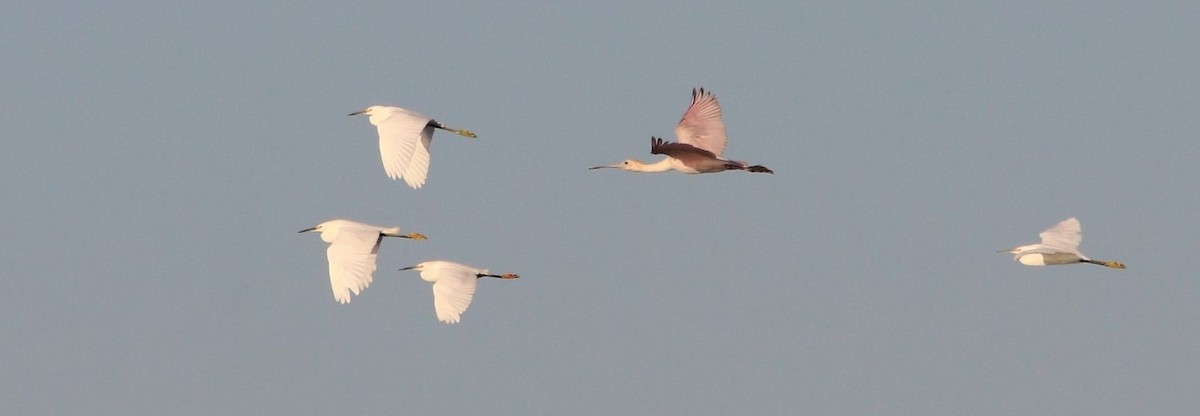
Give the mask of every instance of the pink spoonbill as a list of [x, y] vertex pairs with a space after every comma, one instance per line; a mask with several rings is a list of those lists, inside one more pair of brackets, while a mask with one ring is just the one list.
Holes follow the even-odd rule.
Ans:
[[728, 170], [740, 170], [773, 174], [772, 170], [760, 165], [751, 166], [744, 162], [724, 159], [722, 155], [727, 142], [726, 130], [722, 118], [721, 108], [715, 96], [711, 92], [701, 89], [693, 89], [691, 104], [675, 128], [677, 143], [667, 142], [661, 138], [651, 137], [651, 153], [666, 155], [664, 159], [654, 163], [646, 163], [636, 159], [628, 159], [618, 164], [598, 166], [589, 169], [615, 168], [633, 172], [657, 173], [673, 170], [688, 174], [712, 173]]

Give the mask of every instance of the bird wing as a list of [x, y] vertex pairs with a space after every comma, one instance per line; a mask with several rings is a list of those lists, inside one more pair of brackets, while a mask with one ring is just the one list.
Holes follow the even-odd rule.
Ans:
[[331, 287], [336, 301], [340, 303], [349, 303], [351, 299], [350, 293], [357, 295], [371, 283], [373, 278], [372, 274], [376, 269], [377, 250], [382, 236], [376, 231], [348, 229], [342, 229], [336, 239], [332, 242], [327, 250]]
[[698, 171], [705, 172], [715, 170], [723, 170], [722, 166], [728, 163], [735, 163], [718, 158], [712, 153], [708, 151], [689, 144], [679, 143], [669, 143], [660, 138], [652, 138], [651, 154], [663, 154], [679, 160], [681, 163]]
[[423, 271], [422, 273], [435, 273], [438, 277], [432, 288], [434, 296], [434, 305], [436, 314], [439, 321], [447, 323], [456, 323], [460, 321], [460, 315], [467, 309], [471, 302], [477, 286], [476, 271], [462, 267], [454, 267], [454, 265], [448, 265], [429, 271]]
[[432, 137], [434, 130], [434, 126], [428, 125], [422, 130], [420, 144], [415, 146], [411, 157], [405, 170], [404, 177], [407, 184], [414, 189], [419, 188], [425, 183], [428, 172], [430, 160], [430, 149]]
[[718, 157], [722, 155], [727, 143], [726, 129], [722, 119], [722, 112], [715, 96], [702, 88], [693, 90], [692, 102], [674, 130], [679, 143], [688, 144], [707, 151]]
[[381, 157], [387, 175], [393, 179], [403, 178], [410, 187], [419, 188], [424, 184], [427, 174], [429, 162], [429, 148], [434, 128], [429, 126], [430, 118], [420, 114], [398, 109], [392, 115], [378, 124]]
[[1072, 217], [1065, 220], [1039, 234], [1043, 245], [1048, 247], [1078, 254], [1078, 247], [1082, 240], [1080, 223], [1076, 218]]

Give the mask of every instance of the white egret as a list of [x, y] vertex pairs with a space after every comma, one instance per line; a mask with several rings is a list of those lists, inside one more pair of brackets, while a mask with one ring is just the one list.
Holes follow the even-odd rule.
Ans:
[[723, 159], [722, 155], [727, 143], [726, 129], [722, 119], [721, 109], [715, 96], [702, 88], [693, 90], [691, 104], [677, 125], [675, 132], [678, 142], [670, 143], [656, 137], [651, 137], [651, 153], [667, 155], [663, 160], [649, 164], [636, 159], [628, 159], [618, 164], [597, 166], [589, 169], [615, 168], [633, 172], [657, 173], [673, 170], [688, 174], [712, 173], [728, 170], [740, 170], [773, 174], [772, 170], [760, 165], [750, 166], [745, 162]]
[[341, 303], [350, 303], [350, 293], [357, 295], [373, 281], [372, 275], [376, 268], [376, 260], [378, 248], [383, 237], [395, 237], [419, 240], [426, 240], [425, 236], [418, 233], [400, 234], [400, 227], [388, 228], [341, 219], [334, 219], [298, 232], [318, 231], [322, 240], [330, 244], [327, 250], [330, 281], [335, 300]]
[[1028, 266], [1038, 266], [1083, 263], [1090, 263], [1118, 269], [1125, 269], [1126, 265], [1115, 261], [1106, 261], [1090, 259], [1079, 251], [1078, 247], [1082, 239], [1080, 222], [1076, 218], [1071, 217], [1046, 230], [1039, 234], [1042, 241], [1040, 244], [1031, 244], [1000, 251], [1014, 254], [1014, 260]]
[[504, 274], [500, 275], [490, 274], [487, 269], [479, 269], [465, 265], [448, 261], [435, 260], [422, 262], [399, 270], [418, 270], [422, 279], [432, 284], [435, 312], [439, 321], [446, 323], [456, 323], [460, 321], [460, 315], [467, 309], [471, 302], [477, 286], [477, 279], [485, 277], [490, 277], [504, 279], [515, 279], [520, 277], [515, 274]]
[[351, 116], [365, 114], [371, 124], [377, 126], [381, 156], [386, 174], [393, 180], [401, 178], [412, 188], [419, 188], [426, 182], [430, 160], [429, 151], [434, 128], [446, 130], [468, 138], [478, 137], [472, 131], [448, 127], [427, 116], [401, 108], [375, 105], [348, 115]]

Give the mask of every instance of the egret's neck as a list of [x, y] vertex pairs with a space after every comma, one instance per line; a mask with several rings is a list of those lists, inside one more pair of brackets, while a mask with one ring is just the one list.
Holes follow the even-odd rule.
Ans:
[[639, 163], [632, 166], [629, 170], [637, 172], [652, 173], [666, 172], [672, 169], [671, 159], [668, 157], [651, 164]]

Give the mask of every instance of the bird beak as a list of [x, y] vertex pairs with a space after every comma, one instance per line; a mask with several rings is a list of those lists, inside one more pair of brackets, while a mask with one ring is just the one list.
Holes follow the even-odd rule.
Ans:
[[312, 228], [305, 229], [298, 232], [298, 233], [302, 233], [316, 230], [316, 227], [312, 227]]
[[617, 168], [617, 166], [615, 165], [600, 165], [602, 166], [597, 166], [589, 168], [588, 170], [593, 170], [607, 168]]
[[1014, 253], [1015, 251], [1015, 249], [1007, 249], [1003, 250], [997, 250], [997, 253]]
[[400, 271], [411, 270], [415, 269], [417, 267], [415, 266], [410, 266], [406, 267], [399, 269]]
[[348, 116], [352, 116], [364, 114], [367, 111], [365, 110], [362, 110], [348, 114]]

